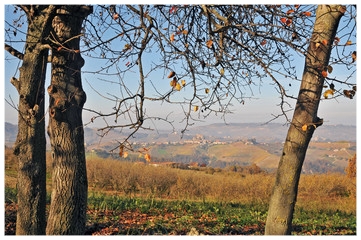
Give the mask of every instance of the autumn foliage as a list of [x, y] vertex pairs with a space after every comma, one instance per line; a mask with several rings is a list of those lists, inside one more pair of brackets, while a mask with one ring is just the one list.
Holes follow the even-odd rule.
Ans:
[[348, 160], [348, 165], [345, 170], [345, 171], [348, 177], [352, 179], [352, 178], [356, 178], [356, 153], [353, 157]]

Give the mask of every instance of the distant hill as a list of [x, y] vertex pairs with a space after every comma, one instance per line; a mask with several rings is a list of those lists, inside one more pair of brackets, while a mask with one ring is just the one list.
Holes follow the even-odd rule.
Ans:
[[[143, 143], [162, 142], [180, 142], [192, 139], [196, 136], [201, 137], [209, 141], [222, 140], [242, 140], [253, 139], [260, 143], [264, 143], [283, 142], [287, 134], [288, 126], [276, 123], [263, 124], [257, 123], [233, 123], [229, 124], [217, 123], [204, 126], [191, 127], [182, 137], [179, 133], [164, 130], [152, 131], [140, 131], [134, 135], [133, 142]], [[356, 142], [356, 126], [340, 125], [323, 125], [316, 130], [311, 141], [329, 142], [342, 141]], [[122, 140], [122, 138], [131, 132], [125, 130], [121, 132], [115, 129], [110, 131], [104, 135], [96, 129], [86, 127], [84, 130], [86, 144], [91, 145], [95, 144], [101, 146], [112, 144]], [[17, 125], [5, 122], [5, 144], [12, 144], [15, 142], [17, 134]]]
[[[153, 131], [142, 131], [135, 134], [131, 141], [139, 147], [145, 146], [150, 149], [151, 161], [188, 163], [195, 162], [209, 166], [222, 168], [237, 165], [244, 166], [255, 164], [265, 170], [273, 171], [277, 168], [279, 159], [281, 155], [283, 146], [282, 142], [286, 136], [288, 127], [280, 124], [273, 123], [265, 125], [254, 123], [239, 123], [235, 124], [213, 124], [191, 128], [182, 136], [178, 133], [163, 130]], [[356, 126], [335, 125], [335, 126], [326, 125], [317, 129], [308, 150], [302, 172], [307, 173], [338, 172], [344, 172], [348, 159], [356, 153]], [[95, 129], [84, 128], [86, 146], [87, 152], [96, 152], [97, 156], [108, 157], [111, 149], [116, 148], [121, 140], [131, 132], [113, 130], [104, 135]], [[16, 139], [17, 131], [17, 126], [9, 123], [5, 123], [5, 142], [6, 146], [12, 146]], [[138, 153], [129, 153], [128, 161], [141, 161], [144, 159], [138, 157]], [[112, 154], [116, 158], [120, 157], [116, 154]]]

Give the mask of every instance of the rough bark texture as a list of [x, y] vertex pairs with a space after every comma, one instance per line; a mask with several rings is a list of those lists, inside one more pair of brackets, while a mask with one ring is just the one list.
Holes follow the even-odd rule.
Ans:
[[[298, 97], [292, 121], [285, 142], [282, 155], [279, 164], [274, 189], [271, 197], [266, 225], [265, 234], [270, 235], [287, 235], [291, 234], [292, 226], [292, 221], [297, 195], [299, 179], [308, 146], [314, 131], [316, 127], [322, 125], [322, 120], [317, 115], [318, 108], [324, 83], [324, 78], [321, 72], [326, 69], [328, 64], [336, 32], [340, 19], [344, 12], [344, 8], [339, 5], [321, 5], [317, 7], [314, 29], [305, 62], [305, 67]], [[303, 126], [307, 126], [307, 128], [302, 129]]]
[[41, 235], [45, 234], [46, 221], [45, 218], [46, 196], [46, 146], [45, 131], [44, 108], [44, 86], [48, 53], [48, 49], [43, 45], [45, 37], [49, 34], [51, 27], [51, 20], [55, 10], [54, 6], [42, 5], [44, 6], [24, 6], [28, 19], [28, 29], [23, 62], [20, 71], [19, 79], [12, 78], [11, 81], [18, 91], [19, 95], [18, 130], [17, 139], [14, 148], [14, 152], [18, 159], [19, 167], [17, 182], [18, 206], [16, 226], [16, 235]]
[[84, 234], [86, 219], [87, 197], [87, 181], [84, 142], [84, 135], [82, 119], [82, 109], [86, 99], [86, 95], [82, 88], [81, 77], [80, 70], [84, 63], [79, 51], [79, 43], [83, 19], [92, 12], [92, 8], [80, 5], [63, 5], [57, 12], [52, 24], [53, 26], [52, 73], [51, 85], [47, 88], [50, 97], [49, 112], [49, 120], [48, 133], [50, 137], [53, 164], [52, 181], [53, 190], [51, 196], [51, 203], [46, 233], [50, 235], [79, 235]]

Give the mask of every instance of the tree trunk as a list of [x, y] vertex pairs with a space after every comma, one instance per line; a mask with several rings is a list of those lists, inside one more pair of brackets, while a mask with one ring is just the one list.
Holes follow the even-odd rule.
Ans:
[[305, 61], [305, 67], [298, 97], [291, 125], [290, 125], [279, 164], [274, 187], [270, 202], [266, 224], [265, 235], [287, 235], [291, 234], [292, 226], [292, 221], [297, 195], [299, 179], [303, 163], [310, 140], [316, 127], [322, 125], [322, 120], [317, 115], [318, 108], [323, 89], [324, 81], [323, 71], [327, 70], [327, 68], [335, 36], [340, 19], [345, 11], [344, 7], [337, 5], [319, 5], [316, 11], [316, 18], [313, 32]]
[[51, 203], [46, 233], [50, 235], [79, 235], [84, 234], [85, 230], [87, 202], [87, 181], [84, 142], [84, 135], [82, 119], [82, 109], [86, 99], [86, 95], [82, 88], [81, 77], [80, 70], [84, 63], [79, 51], [79, 43], [82, 27], [82, 23], [86, 16], [92, 12], [92, 7], [80, 5], [62, 5], [53, 20], [53, 27], [52, 72], [51, 84], [48, 88], [48, 92], [50, 97], [49, 112], [49, 121], [48, 132], [51, 144], [53, 167], [52, 177], [53, 189], [51, 196]]
[[48, 56], [48, 48], [44, 47], [43, 42], [45, 38], [49, 34], [51, 27], [51, 20], [55, 12], [55, 6], [43, 5], [41, 6], [23, 7], [27, 15], [28, 21], [28, 26], [25, 50], [23, 57], [23, 63], [20, 69], [19, 79], [12, 78], [11, 82], [16, 88], [19, 94], [18, 129], [17, 139], [14, 148], [14, 153], [18, 159], [19, 168], [17, 182], [17, 189], [18, 207], [16, 225], [16, 235], [44, 235], [46, 224], [45, 214], [46, 200], [46, 147], [44, 109], [44, 86]]

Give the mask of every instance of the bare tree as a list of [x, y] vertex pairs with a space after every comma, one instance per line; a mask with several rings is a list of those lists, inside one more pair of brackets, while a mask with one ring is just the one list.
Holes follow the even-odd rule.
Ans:
[[[41, 235], [45, 234], [46, 219], [45, 217], [46, 197], [46, 164], [45, 149], [46, 151], [44, 108], [44, 87], [48, 56], [48, 46], [44, 40], [49, 35], [51, 28], [51, 22], [56, 10], [56, 6], [34, 6], [25, 5], [13, 8], [16, 15], [21, 9], [28, 20], [28, 26], [26, 36], [26, 43], [24, 53], [20, 52], [9, 45], [5, 43], [5, 49], [10, 53], [21, 60], [23, 64], [19, 69], [20, 73], [19, 78], [12, 77], [11, 82], [15, 87], [19, 94], [18, 111], [18, 133], [16, 142], [14, 148], [14, 153], [17, 157], [19, 162], [19, 168], [17, 180], [17, 196], [18, 206], [16, 228], [16, 234], [21, 235]], [[20, 25], [22, 25], [22, 15], [14, 23], [14, 28], [9, 28], [7, 37], [12, 36], [16, 34]]]
[[[106, 114], [100, 113], [92, 119], [114, 117], [116, 122], [122, 117], [130, 121], [123, 124], [107, 124], [101, 130], [106, 132], [116, 128], [124, 129], [131, 126], [134, 130], [132, 134], [145, 125], [145, 121], [152, 119], [146, 109], [146, 101], [157, 101], [181, 105], [184, 113], [184, 131], [201, 116], [206, 117], [213, 113], [226, 114], [230, 112], [233, 104], [246, 104], [248, 99], [252, 97], [252, 90], [271, 80], [280, 94], [280, 106], [281, 114], [274, 117], [285, 116], [286, 121], [290, 126], [281, 158], [267, 223], [266, 234], [291, 234], [292, 218], [297, 195], [298, 181], [309, 142], [315, 129], [323, 124], [323, 119], [317, 116], [317, 112], [320, 100], [334, 98], [344, 95], [350, 99], [354, 96], [356, 89], [354, 80], [356, 53], [350, 39], [355, 29], [355, 13], [353, 7], [326, 5], [287, 6], [267, 5], [188, 6], [182, 5], [158, 6], [118, 6], [99, 6], [96, 12], [101, 14], [94, 16], [88, 38], [89, 51], [99, 46], [99, 52], [93, 52], [108, 62], [97, 72], [105, 82], [106, 75], [111, 75], [119, 81], [120, 95], [107, 98], [115, 103], [114, 111]], [[299, 78], [293, 59], [295, 55], [306, 58], [306, 63], [302, 79]], [[131, 71], [139, 73], [139, 87], [133, 92], [128, 86], [127, 77]], [[163, 78], [170, 80], [170, 85], [166, 91], [152, 77], [155, 71], [163, 71]], [[333, 67], [341, 66], [349, 71], [349, 75], [342, 79], [332, 77]], [[301, 83], [299, 96], [289, 94], [290, 85]], [[294, 110], [288, 100], [297, 100], [293, 118], [289, 119], [287, 113]], [[345, 28], [338, 31], [338, 21], [346, 13]], [[123, 141], [119, 141], [120, 150], [126, 147], [131, 148], [127, 136]], [[104, 39], [98, 34], [114, 31], [118, 34]], [[121, 47], [116, 49], [112, 43], [115, 39], [122, 42]], [[143, 64], [151, 56], [152, 60], [149, 67]], [[183, 97], [176, 96], [181, 90]], [[332, 49], [335, 54], [330, 59]], [[99, 25], [101, 30], [94, 31]]]
[[313, 31], [305, 61], [305, 68], [293, 117], [285, 142], [276, 177], [276, 181], [271, 198], [269, 207], [265, 233], [275, 235], [287, 235], [291, 234], [293, 213], [297, 198], [298, 184], [303, 164], [309, 143], [316, 128], [323, 124], [323, 120], [317, 114], [319, 105], [322, 95], [323, 88], [333, 44], [341, 17], [346, 11], [346, 7], [339, 5], [319, 5], [316, 11], [316, 18]]
[[93, 10], [91, 6], [77, 5], [64, 5], [59, 8], [52, 22], [53, 30], [49, 37], [50, 44], [52, 48], [51, 63], [52, 63], [51, 78], [51, 84], [47, 89], [50, 97], [49, 112], [49, 119], [48, 132], [50, 139], [53, 164], [52, 180], [53, 188], [51, 196], [51, 202], [46, 232], [49, 235], [77, 235], [84, 234], [86, 221], [87, 199], [87, 181], [84, 142], [84, 134], [82, 118], [82, 109], [86, 99], [86, 95], [82, 88], [81, 75], [80, 71], [84, 64], [84, 61], [80, 54], [79, 44], [80, 40], [83, 21]]
[[[46, 220], [45, 207], [46, 193], [45, 182], [46, 178], [44, 89], [46, 69], [49, 49], [51, 49], [52, 75], [52, 82], [48, 89], [50, 97], [50, 120], [48, 131], [51, 140], [53, 163], [53, 189], [48, 221], [46, 229], [46, 234], [83, 234], [85, 230], [87, 194], [87, 185], [84, 144], [84, 136], [81, 111], [86, 98], [81, 85], [80, 70], [84, 63], [80, 55], [79, 44], [83, 20], [92, 11], [92, 7], [77, 5], [57, 6], [47, 5], [39, 6], [19, 6], [25, 12], [28, 23], [28, 28], [24, 54], [5, 43], [5, 49], [15, 56], [23, 60], [23, 66], [20, 70], [19, 81], [14, 76], [11, 80], [19, 93], [19, 129], [18, 138], [14, 150], [19, 159], [18, 192], [17, 234], [26, 235], [36, 235], [45, 234]], [[17, 19], [13, 32], [18, 31], [19, 24]], [[16, 6], [14, 11], [18, 11]]]

